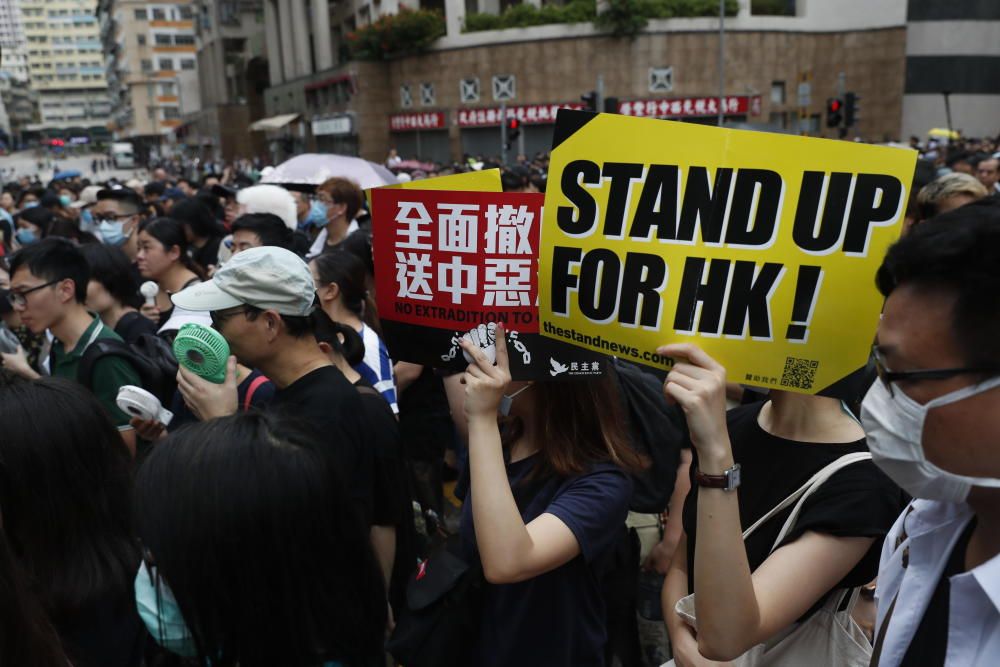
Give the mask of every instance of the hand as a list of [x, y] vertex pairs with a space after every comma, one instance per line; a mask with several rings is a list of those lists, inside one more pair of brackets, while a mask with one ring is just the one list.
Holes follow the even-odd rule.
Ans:
[[148, 442], [154, 442], [165, 437], [166, 433], [166, 426], [157, 420], [144, 420], [137, 417], [130, 418], [130, 424], [135, 430], [138, 436]]
[[155, 323], [158, 323], [160, 318], [161, 313], [157, 305], [143, 304], [140, 308], [140, 312], [141, 314]]
[[666, 575], [670, 566], [677, 544], [676, 540], [663, 539], [655, 545], [642, 563], [641, 568], [646, 571], [654, 571], [662, 575]]
[[30, 365], [25, 351], [22, 346], [18, 346], [16, 352], [12, 353], [1, 353], [3, 368], [19, 376], [30, 380], [39, 378], [40, 376]]
[[200, 377], [183, 366], [179, 367], [177, 378], [178, 387], [187, 406], [199, 420], [204, 421], [236, 414], [238, 407], [238, 396], [236, 376], [237, 361], [235, 356], [230, 356], [227, 363], [226, 378], [222, 384], [216, 384]]
[[669, 403], [679, 404], [684, 411], [692, 442], [702, 460], [730, 456], [731, 452], [726, 423], [726, 376], [725, 369], [697, 346], [690, 344], [674, 344], [658, 348], [657, 353], [674, 359], [675, 363], [664, 384], [664, 393]]
[[466, 387], [464, 411], [468, 419], [487, 418], [496, 419], [498, 408], [506, 388], [511, 381], [505, 333], [502, 324], [498, 324], [496, 330], [496, 366], [492, 365], [480, 347], [464, 338], [459, 341], [462, 348], [473, 360], [467, 368], [462, 380]]

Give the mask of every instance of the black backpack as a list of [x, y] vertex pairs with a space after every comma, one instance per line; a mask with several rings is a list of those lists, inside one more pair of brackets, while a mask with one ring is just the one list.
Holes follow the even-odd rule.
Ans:
[[667, 404], [663, 391], [663, 383], [657, 376], [631, 363], [614, 358], [613, 362], [626, 412], [628, 430], [633, 448], [648, 459], [651, 465], [645, 470], [632, 476], [634, 485], [630, 509], [637, 513], [659, 514], [666, 509], [673, 491], [682, 446], [686, 441], [686, 421], [679, 408]]
[[118, 357], [124, 359], [136, 372], [139, 376], [142, 388], [153, 394], [167, 407], [171, 404], [176, 388], [176, 375], [179, 368], [170, 344], [164, 339], [154, 334], [142, 334], [131, 344], [119, 340], [109, 339], [98, 339], [89, 345], [82, 356], [77, 373], [77, 381], [89, 388], [93, 386], [93, 376], [96, 363], [107, 357]]

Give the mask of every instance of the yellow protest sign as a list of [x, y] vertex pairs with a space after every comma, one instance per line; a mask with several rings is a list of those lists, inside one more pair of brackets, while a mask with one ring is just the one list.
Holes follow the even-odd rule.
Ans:
[[[444, 191], [486, 192], [502, 192], [502, 186], [500, 175], [500, 170], [495, 168], [486, 170], [461, 173], [384, 186], [389, 189], [406, 189]], [[371, 192], [374, 188], [365, 191], [369, 204], [372, 200]]]
[[874, 285], [874, 275], [888, 246], [899, 236], [917, 154], [910, 150], [611, 115], [561, 111], [556, 133], [561, 140], [552, 152], [544, 212], [539, 267], [541, 331], [544, 335], [655, 367], [668, 369], [671, 361], [657, 357], [654, 350], [665, 343], [694, 342], [725, 365], [731, 381], [808, 393], [821, 391], [866, 364], [883, 301]]

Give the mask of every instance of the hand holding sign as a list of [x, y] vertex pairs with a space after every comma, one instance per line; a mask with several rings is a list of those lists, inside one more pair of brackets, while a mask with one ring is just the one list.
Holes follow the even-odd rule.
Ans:
[[497, 411], [505, 392], [511, 380], [504, 328], [500, 325], [495, 325], [495, 336], [503, 343], [495, 347], [496, 366], [488, 357], [482, 348], [478, 347], [466, 338], [462, 339], [461, 344], [464, 354], [472, 359], [463, 378], [463, 382], [466, 386], [465, 413], [470, 422], [475, 419], [485, 419], [496, 420]]
[[668, 401], [679, 404], [683, 410], [688, 424], [691, 440], [697, 451], [701, 461], [716, 461], [731, 454], [726, 419], [726, 371], [722, 366], [697, 346], [690, 344], [674, 344], [658, 348], [657, 353], [675, 360], [674, 366], [665, 380], [664, 393]]

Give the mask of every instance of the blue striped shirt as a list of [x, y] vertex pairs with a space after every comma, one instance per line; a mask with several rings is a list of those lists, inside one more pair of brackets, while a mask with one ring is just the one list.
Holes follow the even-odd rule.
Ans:
[[393, 370], [393, 364], [385, 344], [374, 330], [363, 324], [360, 333], [364, 344], [365, 352], [362, 362], [354, 367], [364, 380], [373, 386], [389, 404], [394, 414], [399, 412], [397, 401], [396, 388]]

